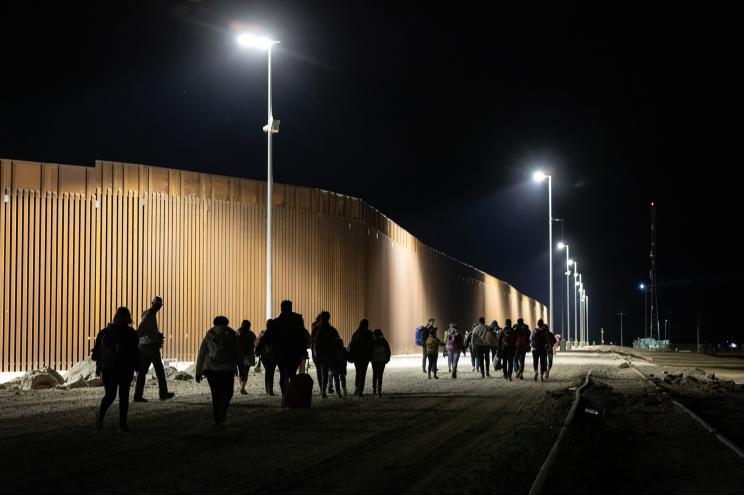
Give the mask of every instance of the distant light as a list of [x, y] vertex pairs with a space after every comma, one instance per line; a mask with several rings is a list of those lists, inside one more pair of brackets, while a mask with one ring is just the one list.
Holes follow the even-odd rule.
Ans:
[[567, 264], [568, 266], [572, 266], [574, 264], [574, 260], [570, 259], [567, 262]]
[[737, 344], [733, 342], [730, 345], [730, 346], [732, 349], [736, 349], [737, 348]]
[[270, 49], [273, 45], [279, 43], [278, 41], [274, 41], [267, 37], [260, 37], [249, 33], [245, 33], [238, 36], [237, 40], [240, 45], [245, 47], [261, 49], [266, 50]]
[[654, 202], [651, 202], [651, 206], [653, 207], [654, 206]]
[[557, 244], [557, 248], [560, 250], [564, 250], [563, 249], [568, 246], [562, 242], [560, 242]]
[[644, 285], [646, 284], [641, 283], [639, 286], [640, 290], [644, 290], [646, 286]]
[[544, 180], [547, 177], [545, 173], [541, 171], [538, 171], [533, 174], [533, 180], [536, 182], [540, 182]]

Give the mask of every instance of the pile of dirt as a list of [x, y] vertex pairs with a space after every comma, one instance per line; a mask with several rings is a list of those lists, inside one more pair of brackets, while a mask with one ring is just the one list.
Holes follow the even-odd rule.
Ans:
[[58, 386], [58, 388], [67, 389], [71, 389], [89, 387], [98, 387], [103, 385], [101, 378], [96, 376], [96, 362], [89, 358], [87, 358], [73, 366], [66, 374], [64, 384]]
[[40, 369], [28, 371], [20, 378], [20, 388], [24, 390], [36, 390], [52, 388], [65, 382], [60, 374], [56, 370], [46, 367]]
[[692, 385], [705, 387], [713, 391], [734, 392], [744, 390], [744, 386], [736, 384], [734, 381], [718, 379], [714, 373], [707, 373], [700, 369], [696, 369], [684, 370], [674, 374], [664, 370], [661, 377], [657, 377], [652, 374], [648, 375], [657, 385], [676, 386]]

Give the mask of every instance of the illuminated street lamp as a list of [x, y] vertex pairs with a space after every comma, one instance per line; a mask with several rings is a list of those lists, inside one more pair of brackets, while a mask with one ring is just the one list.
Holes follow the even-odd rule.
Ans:
[[569, 255], [569, 245], [562, 242], [559, 242], [557, 246], [560, 251], [565, 248], [566, 254], [566, 270], [565, 274], [566, 278], [566, 309], [567, 331], [570, 341], [570, 299], [569, 292], [571, 268], [572, 262]]
[[644, 337], [648, 337], [647, 333], [648, 329], [648, 323], [647, 316], [648, 318], [647, 303], [647, 293], [648, 295], [647, 287], [644, 283], [640, 283], [642, 284], [639, 284], [639, 288], [644, 294]]
[[553, 247], [552, 240], [552, 225], [553, 221], [552, 216], [552, 176], [548, 175], [541, 171], [538, 171], [533, 174], [533, 180], [537, 182], [542, 182], [546, 177], [548, 180], [548, 199], [549, 213], [548, 217], [549, 233], [549, 308], [549, 326], [553, 327], [553, 279], [552, 256]]
[[268, 57], [268, 112], [267, 123], [262, 130], [267, 133], [267, 213], [266, 236], [266, 320], [270, 319], [272, 315], [272, 199], [273, 183], [272, 160], [272, 136], [279, 131], [279, 120], [274, 120], [272, 110], [271, 58], [272, 47], [280, 42], [266, 37], [261, 37], [249, 33], [245, 33], [238, 36], [237, 41], [240, 46], [253, 49], [266, 50]]

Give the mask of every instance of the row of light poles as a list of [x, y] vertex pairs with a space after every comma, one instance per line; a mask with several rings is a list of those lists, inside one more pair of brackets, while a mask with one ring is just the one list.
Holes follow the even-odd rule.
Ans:
[[[569, 245], [563, 242], [558, 242], [557, 249], [566, 251], [566, 312], [567, 334], [562, 341], [576, 342], [580, 345], [588, 342], [589, 298], [583, 283], [582, 276], [578, 271], [578, 261], [570, 259]], [[553, 315], [553, 250], [552, 227], [554, 220], [552, 214], [552, 177], [541, 171], [533, 173], [533, 180], [540, 182], [548, 179], [548, 213], [549, 257], [549, 325], [555, 329]], [[571, 329], [570, 306], [570, 293], [574, 293], [574, 316], [573, 335]], [[572, 284], [571, 279], [572, 273], [574, 279]], [[569, 289], [573, 287], [573, 292]]]

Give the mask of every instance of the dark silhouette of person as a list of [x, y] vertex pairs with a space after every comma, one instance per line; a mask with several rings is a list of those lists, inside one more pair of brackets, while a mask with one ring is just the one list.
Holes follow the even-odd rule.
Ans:
[[217, 316], [213, 321], [214, 326], [206, 334], [201, 344], [198, 355], [195, 372], [195, 379], [198, 384], [201, 380], [202, 376], [206, 376], [211, 391], [212, 399], [214, 424], [219, 425], [225, 422], [227, 410], [233, 394], [235, 372], [237, 367], [241, 381], [245, 379], [246, 373], [240, 351], [236, 332], [228, 326], [230, 322], [225, 316]]
[[312, 362], [316, 369], [317, 383], [320, 385], [322, 381], [321, 368], [318, 364], [317, 359], [315, 352], [315, 347], [314, 343], [316, 334], [321, 323], [321, 314], [318, 314], [315, 319], [311, 325], [310, 338], [310, 346]]
[[373, 333], [373, 341], [371, 361], [373, 372], [373, 394], [377, 394], [380, 398], [382, 395], [382, 383], [385, 366], [390, 360], [391, 356], [391, 352], [389, 344], [382, 333], [381, 329], [375, 329]]
[[512, 380], [514, 360], [515, 360], [516, 348], [516, 331], [512, 326], [512, 322], [510, 318], [505, 321], [505, 326], [502, 330], [500, 336], [501, 342], [502, 362], [504, 379]]
[[362, 319], [357, 330], [352, 334], [349, 351], [350, 357], [354, 363], [356, 372], [355, 381], [355, 390], [354, 395], [362, 397], [363, 393], [367, 370], [372, 356], [372, 350], [373, 346], [372, 333], [369, 329], [369, 323], [367, 319]]
[[96, 419], [96, 428], [100, 431], [103, 427], [103, 420], [106, 412], [115, 399], [118, 391], [119, 395], [119, 426], [122, 431], [130, 431], [127, 421], [129, 394], [134, 372], [139, 366], [140, 361], [139, 356], [137, 335], [132, 326], [132, 318], [129, 310], [125, 307], [119, 307], [116, 312], [112, 322], [98, 333], [92, 353], [92, 358], [96, 363], [96, 374], [102, 377], [105, 393], [101, 401], [100, 406]]
[[267, 323], [267, 330], [263, 338], [266, 344], [272, 346], [275, 360], [280, 372], [280, 386], [282, 394], [282, 406], [286, 406], [286, 389], [289, 379], [296, 374], [301, 361], [307, 358], [308, 333], [304, 325], [304, 320], [300, 314], [292, 312], [292, 301], [286, 300], [281, 303], [281, 314]]
[[320, 391], [323, 398], [327, 398], [327, 390], [330, 368], [333, 362], [337, 348], [337, 343], [340, 337], [337, 330], [330, 324], [330, 320], [331, 314], [327, 311], [322, 311], [319, 316], [319, 322], [314, 329], [316, 335], [312, 338], [313, 346], [312, 350], [318, 370]]
[[[259, 334], [259, 338], [256, 347], [256, 355], [260, 357], [260, 362], [262, 362], [265, 372], [265, 376], [264, 378], [266, 395], [275, 396], [273, 389], [276, 366], [276, 362], [272, 345], [267, 345], [264, 337], [267, 330], [262, 330]], [[270, 319], [266, 321], [266, 327], [268, 328]]]
[[163, 304], [162, 298], [156, 296], [153, 300], [149, 309], [143, 312], [141, 321], [137, 329], [137, 335], [139, 339], [139, 345], [140, 365], [137, 377], [134, 398], [134, 402], [148, 402], [143, 396], [146, 378], [151, 363], [154, 367], [158, 383], [160, 400], [166, 400], [171, 398], [175, 395], [168, 391], [167, 383], [160, 353], [160, 349], [164, 342], [163, 334], [159, 332], [156, 316]]
[[237, 331], [238, 347], [241, 359], [245, 368], [245, 374], [239, 383], [241, 384], [240, 393], [244, 395], [248, 393], [245, 389], [247, 382], [247, 377], [249, 374], [251, 366], [255, 365], [256, 360], [255, 355], [255, 347], [256, 337], [255, 333], [251, 331], [251, 322], [248, 320], [243, 320], [241, 326]]
[[335, 382], [336, 392], [340, 398], [343, 390], [343, 396], [347, 396], [347, 385], [346, 381], [348, 357], [348, 352], [344, 345], [343, 341], [340, 337], [336, 342], [336, 350], [330, 368], [332, 380], [329, 380], [329, 393], [333, 394], [333, 385]]

